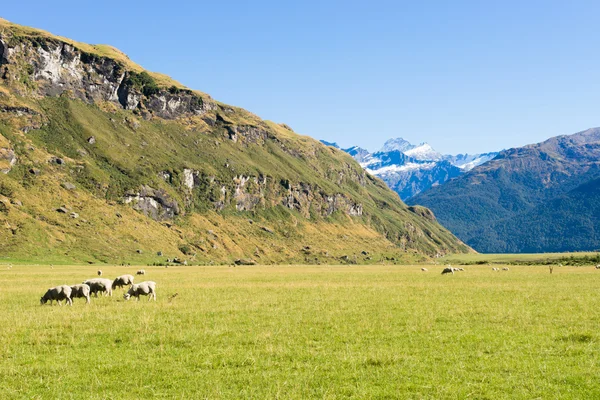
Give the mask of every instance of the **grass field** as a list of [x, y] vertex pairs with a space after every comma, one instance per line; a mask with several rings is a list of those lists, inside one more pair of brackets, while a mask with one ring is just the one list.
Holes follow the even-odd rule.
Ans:
[[[157, 281], [158, 302], [124, 301], [120, 290], [111, 298], [92, 298], [91, 306], [76, 298], [73, 307], [39, 306], [39, 299], [48, 287], [64, 283], [73, 284], [95, 275], [96, 266], [14, 266], [11, 270], [1, 267], [0, 278], [0, 399], [90, 398], [94, 399], [151, 398], [376, 398], [495, 399], [600, 398], [599, 362], [600, 272], [590, 267], [557, 267], [551, 276], [547, 267], [525, 266], [511, 267], [509, 272], [492, 272], [489, 266], [468, 266], [464, 272], [449, 276], [440, 276], [441, 266], [429, 266], [429, 272], [420, 272], [421, 266], [217, 267], [146, 268], [146, 279]], [[101, 267], [107, 277], [135, 271], [134, 267]]]

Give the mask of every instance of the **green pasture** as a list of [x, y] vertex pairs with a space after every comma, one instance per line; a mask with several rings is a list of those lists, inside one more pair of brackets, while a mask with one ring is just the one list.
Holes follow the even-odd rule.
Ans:
[[[132, 399], [305, 398], [518, 399], [600, 399], [600, 301], [599, 296], [600, 272], [591, 267], [556, 267], [551, 275], [547, 266], [511, 266], [509, 271], [494, 272], [488, 265], [465, 266], [465, 272], [441, 276], [441, 264], [422, 273], [421, 266], [349, 266], [147, 267], [144, 279], [157, 282], [158, 301], [123, 301], [123, 290], [116, 290], [113, 297], [93, 298], [90, 305], [77, 298], [73, 307], [40, 306], [39, 299], [49, 286], [78, 283], [96, 275], [97, 266], [0, 266], [0, 397], [4, 399]], [[136, 267], [103, 266], [105, 278], [135, 272]]]

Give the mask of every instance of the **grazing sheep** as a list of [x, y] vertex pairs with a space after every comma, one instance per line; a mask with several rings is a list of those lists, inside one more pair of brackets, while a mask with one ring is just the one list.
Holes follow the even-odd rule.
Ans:
[[71, 293], [70, 297], [71, 301], [75, 298], [84, 298], [86, 299], [86, 303], [89, 304], [90, 302], [90, 286], [86, 284], [77, 284], [71, 286]]
[[421, 271], [426, 272], [428, 272], [428, 269], [423, 267], [422, 269], [421, 267]]
[[596, 265], [595, 269], [600, 269], [600, 265]]
[[148, 299], [149, 301], [152, 297], [156, 302], [156, 283], [152, 281], [147, 281], [137, 284], [133, 284], [129, 289], [127, 293], [123, 296], [125, 300], [129, 300], [131, 296], [135, 296], [139, 302], [139, 296], [142, 295], [149, 296]]
[[502, 270], [505, 271], [509, 271], [509, 268], [507, 267], [503, 267]]
[[444, 268], [441, 274], [443, 275], [444, 274], [454, 274], [454, 269], [450, 267], [445, 267], [447, 268]]
[[102, 276], [103, 273], [102, 270], [98, 270], [97, 273], [98, 276]]
[[465, 271], [464, 268], [454, 268], [455, 272], [456, 271], [464, 272]]
[[143, 270], [138, 270], [136, 273], [136, 275], [145, 275], [145, 270], [141, 269]]
[[98, 297], [98, 292], [104, 292], [104, 295], [112, 296], [112, 282], [110, 279], [102, 278], [92, 278], [81, 283], [89, 285], [90, 289], [90, 293], [95, 295], [95, 297]]
[[118, 277], [113, 281], [112, 285], [112, 289], [121, 288], [124, 286], [132, 285], [134, 282], [134, 276], [132, 275], [126, 274], [128, 275], [123, 275]]
[[52, 305], [52, 301], [55, 299], [59, 306], [61, 305], [60, 300], [66, 300], [67, 305], [72, 305], [72, 301], [70, 297], [72, 291], [70, 286], [64, 285], [59, 286], [48, 289], [46, 293], [42, 296], [40, 300], [40, 304], [43, 305], [50, 301], [50, 305]]
[[494, 267], [493, 269], [492, 267], [492, 271], [499, 271], [499, 268]]

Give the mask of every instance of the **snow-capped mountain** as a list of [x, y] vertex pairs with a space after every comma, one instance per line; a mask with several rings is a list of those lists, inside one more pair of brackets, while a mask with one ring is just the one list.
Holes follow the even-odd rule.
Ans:
[[[438, 157], [434, 160], [419, 159], [409, 156], [410, 150], [403, 152], [396, 150], [386, 152], [380, 152], [374, 153], [362, 158], [362, 161], [358, 160], [361, 166], [369, 173], [379, 177], [392, 189], [398, 193], [403, 200], [411, 197], [432, 186], [444, 183], [449, 180], [462, 174], [461, 169]], [[421, 153], [417, 151], [416, 156], [424, 156], [425, 152]], [[419, 147], [413, 147], [414, 150]]]
[[444, 159], [448, 161], [454, 165], [466, 171], [468, 171], [479, 165], [480, 165], [494, 158], [498, 155], [498, 152], [491, 152], [489, 153], [485, 153], [472, 155], [466, 154], [461, 154], [454, 156], [444, 156]]
[[[402, 199], [406, 200], [433, 186], [440, 185], [494, 158], [498, 153], [494, 152], [481, 154], [474, 154], [444, 155], [434, 150], [427, 142], [416, 146], [401, 138], [387, 140], [381, 150], [372, 154], [366, 150], [357, 146], [342, 150], [354, 157], [367, 172], [381, 178], [391, 188], [399, 194]], [[324, 144], [340, 148], [337, 144], [322, 141]]]
[[383, 146], [379, 152], [388, 152], [395, 151], [405, 152], [412, 149], [416, 147], [409, 142], [401, 138], [394, 138], [386, 141]]
[[427, 160], [438, 161], [442, 160], [443, 156], [442, 154], [436, 151], [427, 143], [423, 143], [404, 152], [407, 155], [415, 159], [422, 160]]

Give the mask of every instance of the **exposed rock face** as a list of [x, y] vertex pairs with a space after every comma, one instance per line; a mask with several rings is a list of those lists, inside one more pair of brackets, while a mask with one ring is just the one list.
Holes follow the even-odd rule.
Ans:
[[118, 101], [123, 108], [127, 110], [134, 110], [139, 106], [142, 94], [138, 92], [133, 88], [125, 85], [119, 85], [117, 91]]
[[267, 139], [268, 135], [267, 131], [254, 126], [242, 125], [227, 125], [226, 128], [228, 134], [228, 138], [236, 143], [241, 136], [245, 144], [264, 144], [265, 140]]
[[[239, 145], [264, 145], [267, 140], [272, 139], [287, 153], [300, 159], [316, 154], [304, 154], [269, 135], [268, 129], [258, 126], [231, 123], [224, 115], [234, 111], [217, 105], [188, 90], [168, 90], [157, 88], [151, 93], [147, 93], [136, 82], [136, 73], [127, 70], [116, 60], [86, 53], [69, 44], [56, 39], [45, 39], [39, 42], [29, 38], [13, 40], [9, 37], [0, 36], [0, 52], [9, 71], [10, 79], [16, 80], [25, 73], [37, 85], [26, 89], [36, 96], [56, 96], [68, 91], [70, 96], [90, 103], [111, 102], [127, 110], [138, 110], [145, 118], [155, 116], [166, 119], [173, 119], [186, 116], [204, 115], [206, 111], [219, 109], [212, 124], [221, 126], [228, 139]], [[210, 197], [216, 211], [223, 210], [228, 204], [234, 204], [237, 211], [249, 211], [260, 207], [265, 208], [279, 204], [299, 212], [308, 218], [314, 212], [325, 217], [339, 210], [351, 216], [362, 216], [362, 205], [339, 193], [327, 193], [317, 186], [303, 182], [283, 184], [265, 176], [234, 176], [232, 181], [220, 181], [190, 169], [183, 169], [183, 187], [188, 190], [186, 206], [191, 204], [193, 195]], [[179, 214], [179, 205], [164, 192], [145, 186], [138, 192], [126, 193], [123, 200], [154, 219], [169, 219]], [[344, 170], [328, 170], [328, 177], [340, 185], [348, 179], [365, 186], [366, 173], [358, 173], [350, 165], [346, 165]], [[30, 110], [9, 110], [14, 114], [27, 114]], [[25, 61], [32, 67], [26, 71], [21, 70]], [[92, 135], [87, 142], [93, 145], [96, 140]], [[172, 176], [163, 175], [167, 182]], [[17, 158], [10, 158], [13, 165]], [[194, 190], [203, 192], [193, 194]]]
[[201, 115], [206, 111], [212, 109], [212, 104], [204, 104], [204, 100], [196, 95], [188, 94], [172, 94], [166, 91], [161, 91], [159, 94], [149, 97], [147, 101], [144, 103], [145, 107], [152, 111], [156, 116], [167, 119], [174, 119], [182, 115]]
[[[67, 43], [54, 39], [45, 39], [39, 42], [28, 38], [22, 38], [20, 42], [9, 37], [0, 36], [0, 63], [3, 67], [5, 79], [16, 81], [24, 75], [36, 83], [35, 87], [27, 89], [39, 96], [58, 96], [68, 91], [73, 97], [91, 103], [106, 101], [114, 103], [128, 110], [140, 109], [152, 115], [167, 119], [174, 119], [184, 116], [199, 115], [216, 107], [213, 103], [188, 90], [179, 90], [173, 93], [164, 89], [158, 89], [153, 93], [147, 95], [130, 79], [133, 73], [125, 71], [125, 67], [115, 60], [86, 53]], [[22, 65], [29, 65], [28, 69], [23, 70]]]
[[[186, 187], [191, 190], [194, 188], [194, 173], [196, 172], [190, 169], [184, 169], [183, 173], [184, 179], [183, 177], [183, 182]], [[164, 178], [166, 180], [171, 177], [170, 176]]]
[[17, 158], [13, 149], [11, 148], [0, 148], [0, 172], [7, 174], [17, 162]]
[[6, 48], [2, 42], [1, 40], [0, 42], [0, 66], [8, 62], [7, 60], [6, 49]]
[[419, 206], [411, 206], [407, 208], [410, 210], [409, 211], [426, 218], [432, 221], [435, 221], [436, 219], [432, 211], [425, 207]]
[[[260, 208], [265, 208], [279, 204], [297, 211], [309, 219], [312, 211], [321, 216], [328, 216], [337, 211], [341, 211], [350, 216], [361, 216], [364, 212], [361, 204], [354, 201], [342, 193], [330, 194], [325, 192], [318, 186], [302, 182], [295, 184], [285, 181], [277, 182], [271, 177], [262, 175], [256, 176], [250, 176], [242, 175], [234, 176], [231, 182], [223, 182], [216, 180], [214, 176], [207, 176], [197, 171], [189, 169], [183, 169], [183, 186], [192, 191], [191, 196], [209, 197], [213, 202], [215, 210], [219, 211], [231, 204], [235, 204], [236, 210], [241, 211], [250, 211]], [[194, 188], [203, 188], [203, 191], [193, 192]], [[192, 204], [191, 198], [186, 204]]]
[[156, 190], [147, 186], [143, 186], [139, 192], [135, 193], [129, 193], [125, 195], [124, 200], [126, 204], [132, 204], [133, 208], [156, 220], [160, 220], [171, 219], [180, 213], [179, 207], [177, 202], [170, 198], [168, 194], [161, 190]]
[[267, 181], [266, 177], [252, 177], [240, 175], [233, 178], [234, 185], [233, 196], [236, 206], [237, 211], [249, 211], [260, 205], [265, 205], [265, 194], [264, 194]]

